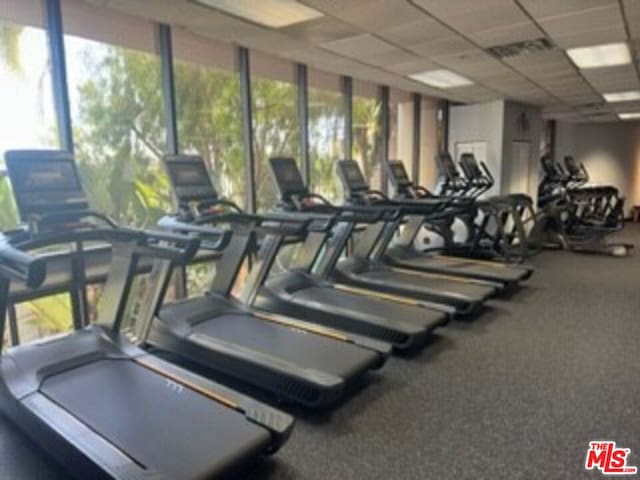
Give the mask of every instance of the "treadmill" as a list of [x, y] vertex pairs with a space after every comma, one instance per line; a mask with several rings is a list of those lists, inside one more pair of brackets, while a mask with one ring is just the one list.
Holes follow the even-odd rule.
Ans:
[[[270, 165], [281, 196], [284, 208], [306, 212], [333, 210], [347, 212], [354, 209], [369, 212], [380, 212], [380, 217], [372, 222], [363, 223], [347, 218], [337, 222], [331, 233], [332, 239], [316, 270], [320, 277], [338, 284], [367, 289], [386, 294], [403, 296], [426, 302], [434, 307], [458, 315], [468, 315], [477, 311], [485, 301], [495, 294], [496, 288], [490, 285], [481, 285], [459, 278], [444, 275], [410, 271], [389, 266], [378, 260], [377, 253], [385, 236], [407, 214], [413, 212], [424, 213], [426, 206], [418, 202], [412, 206], [397, 204], [385, 208], [348, 206], [336, 208], [320, 195], [311, 194], [303, 182], [294, 158], [270, 158]], [[358, 175], [360, 171], [351, 169], [346, 173]], [[353, 248], [348, 249], [348, 244], [353, 240]], [[348, 257], [343, 255], [349, 249]]]
[[[138, 336], [145, 345], [168, 352], [272, 393], [280, 400], [298, 403], [311, 408], [327, 407], [341, 398], [347, 387], [369, 372], [382, 367], [390, 351], [389, 344], [314, 325], [308, 322], [252, 310], [233, 297], [231, 293], [243, 264], [255, 249], [258, 234], [264, 235], [273, 232], [287, 232], [291, 237], [305, 235], [308, 222], [292, 216], [259, 216], [246, 214], [230, 201], [220, 198], [214, 188], [203, 159], [193, 155], [164, 156], [164, 162], [178, 207], [178, 213], [161, 219], [159, 225], [164, 229], [197, 236], [201, 239], [201, 251], [216, 250], [223, 253], [216, 263], [216, 273], [205, 295], [182, 298], [176, 302], [165, 303], [166, 286], [173, 276], [167, 261], [159, 260], [156, 266], [156, 290], [150, 289], [143, 303], [146, 309], [139, 319], [140, 329]], [[231, 237], [225, 246], [211, 245], [209, 232], [215, 233], [224, 227]]]
[[[322, 249], [315, 242], [316, 237], [324, 238], [334, 219], [325, 215], [317, 216], [295, 213], [277, 213], [260, 217], [242, 213], [239, 207], [217, 196], [202, 158], [193, 156], [166, 157], [165, 161], [179, 204], [183, 205], [181, 217], [166, 217], [161, 224], [175, 231], [190, 231], [205, 234], [209, 225], [230, 224], [235, 236], [217, 269], [227, 274], [215, 280], [211, 290], [216, 303], [233, 306], [236, 316], [243, 315], [239, 321], [231, 322], [235, 330], [244, 322], [252, 328], [270, 332], [265, 340], [274, 342], [268, 347], [277, 357], [297, 355], [302, 365], [323, 365], [324, 371], [339, 360], [334, 351], [349, 351], [351, 356], [380, 360], [380, 352], [386, 353], [389, 347], [399, 350], [423, 345], [430, 330], [446, 321], [446, 315], [419, 307], [413, 302], [399, 298], [391, 301], [335, 288], [330, 284], [318, 280], [308, 271], [306, 258], [313, 258]], [[256, 249], [256, 231], [260, 232], [258, 255], [252, 255], [252, 267], [239, 295], [240, 304], [230, 300], [228, 292], [247, 253]], [[298, 244], [303, 253], [290, 268], [278, 271], [274, 268], [281, 248], [293, 242]], [[282, 337], [292, 341], [289, 326], [299, 326], [305, 338], [294, 351], [291, 343], [277, 340]], [[248, 331], [251, 335], [243, 342], [258, 342], [254, 332]], [[165, 309], [158, 314], [160, 320], [168, 320]], [[379, 365], [369, 362], [370, 369]], [[254, 314], [253, 318], [248, 315], [247, 308]], [[274, 339], [275, 332], [279, 332], [280, 337]], [[313, 358], [303, 359], [312, 354]]]
[[[532, 269], [502, 262], [477, 260], [469, 258], [447, 256], [438, 254], [423, 253], [415, 249], [415, 241], [418, 234], [425, 224], [429, 222], [429, 217], [414, 216], [409, 218], [399, 231], [394, 241], [385, 249], [381, 259], [393, 266], [430, 272], [446, 274], [498, 283], [507, 289], [514, 287], [531, 276]], [[420, 196], [414, 185], [410, 180], [403, 163], [398, 160], [389, 160], [389, 176], [395, 188], [397, 200], [418, 200]], [[369, 203], [371, 191], [367, 188], [362, 188], [348, 181], [344, 186], [350, 201]], [[439, 198], [430, 195], [425, 198]], [[455, 211], [451, 214], [455, 216]]]
[[0, 336], [5, 332], [11, 284], [20, 284], [36, 292], [44, 280], [47, 265], [36, 250], [73, 247], [79, 250], [88, 244], [105, 243], [112, 245], [110, 272], [103, 291], [99, 323], [35, 343], [14, 346], [0, 356], [0, 405], [7, 416], [76, 478], [135, 480], [153, 479], [190, 480], [210, 478], [237, 468], [260, 454], [274, 452], [286, 441], [294, 424], [290, 416], [148, 354], [130, 342], [120, 331], [130, 297], [134, 271], [141, 257], [161, 257], [176, 263], [188, 261], [198, 249], [198, 240], [119, 227], [106, 217], [89, 210], [71, 153], [55, 151], [12, 151], [6, 153], [6, 164], [21, 218], [29, 226], [3, 234], [0, 244]]

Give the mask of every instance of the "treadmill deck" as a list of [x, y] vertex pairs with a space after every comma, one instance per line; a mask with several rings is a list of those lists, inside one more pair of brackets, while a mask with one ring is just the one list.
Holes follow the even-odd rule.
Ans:
[[39, 392], [87, 426], [149, 472], [161, 472], [168, 478], [184, 480], [207, 478], [232, 466], [239, 460], [253, 453], [258, 454], [269, 444], [270, 436], [267, 430], [246, 420], [242, 414], [172, 381], [130, 360], [106, 359], [84, 365], [44, 379]]

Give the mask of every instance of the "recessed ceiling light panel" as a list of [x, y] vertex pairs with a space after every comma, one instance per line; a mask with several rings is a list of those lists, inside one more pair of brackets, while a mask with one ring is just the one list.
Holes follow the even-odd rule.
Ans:
[[454, 72], [444, 69], [437, 70], [433, 70], [409, 75], [409, 78], [433, 87], [444, 89], [473, 85], [472, 81]]
[[621, 120], [629, 120], [640, 119], [640, 112], [635, 112], [633, 113], [621, 113], [618, 115]]
[[631, 57], [629, 49], [626, 43], [613, 43], [587, 47], [583, 47], [568, 49], [567, 54], [580, 69], [585, 69], [598, 68], [622, 65], [631, 63]]
[[617, 92], [607, 93], [603, 94], [604, 99], [608, 102], [620, 102], [633, 101], [640, 100], [640, 90], [631, 91]]
[[194, 2], [255, 23], [272, 28], [280, 28], [310, 20], [324, 16], [321, 12], [293, 0], [193, 0]]

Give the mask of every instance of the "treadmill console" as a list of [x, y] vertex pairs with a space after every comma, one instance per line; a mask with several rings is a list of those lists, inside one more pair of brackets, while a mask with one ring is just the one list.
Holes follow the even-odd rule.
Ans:
[[451, 156], [448, 152], [444, 152], [437, 155], [436, 157], [437, 163], [440, 167], [442, 174], [449, 180], [454, 180], [459, 178], [459, 173]]
[[474, 155], [471, 153], [463, 153], [460, 158], [460, 162], [464, 169], [470, 174], [473, 179], [479, 179], [483, 177], [483, 174]]
[[282, 200], [286, 201], [295, 196], [303, 196], [308, 195], [309, 191], [305, 184], [298, 167], [294, 159], [289, 157], [274, 157], [269, 159], [269, 164]]
[[192, 202], [200, 202], [215, 201], [218, 197], [202, 157], [194, 155], [173, 155], [163, 157], [166, 168], [178, 205], [182, 206], [187, 205]]
[[8, 151], [5, 156], [8, 176], [10, 178], [20, 217], [22, 221], [28, 222], [34, 215], [38, 215], [76, 211], [88, 210], [89, 206], [86, 196], [81, 184], [75, 162], [71, 153], [61, 151], [41, 150]]
[[369, 186], [365, 179], [357, 162], [353, 160], [340, 160], [337, 164], [337, 171], [343, 185], [345, 191], [350, 195], [369, 191]]
[[389, 160], [389, 167], [390, 177], [399, 191], [403, 191], [412, 186], [412, 183], [408, 175], [404, 165], [400, 160]]
[[580, 167], [579, 166], [577, 162], [573, 156], [568, 155], [564, 157], [564, 163], [566, 168], [569, 173], [573, 175], [577, 175], [581, 173]]

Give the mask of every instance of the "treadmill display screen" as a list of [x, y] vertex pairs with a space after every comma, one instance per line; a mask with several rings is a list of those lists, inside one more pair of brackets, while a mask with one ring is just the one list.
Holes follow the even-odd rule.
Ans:
[[77, 172], [73, 156], [65, 152], [31, 151], [8, 153], [7, 160], [7, 169], [11, 182], [20, 216], [23, 221], [28, 221], [32, 215], [43, 215], [56, 212], [87, 210], [89, 206]]
[[300, 194], [306, 192], [306, 188], [299, 170], [293, 158], [270, 158], [270, 164], [276, 181], [282, 195]]
[[398, 162], [391, 165], [392, 174], [398, 184], [405, 184], [409, 183], [409, 179], [404, 168], [402, 164]]
[[449, 179], [453, 179], [458, 177], [458, 172], [456, 167], [450, 154], [446, 153], [439, 156], [440, 163], [444, 171], [444, 173]]
[[71, 162], [50, 160], [51, 161], [36, 161], [32, 162], [16, 163], [11, 170], [11, 179], [14, 190], [18, 192], [29, 193], [70, 192], [77, 192], [82, 190], [74, 166]]
[[579, 168], [577, 163], [574, 157], [572, 156], [565, 156], [564, 159], [565, 165], [568, 171], [573, 174], [578, 173], [580, 169]]
[[203, 165], [199, 164], [182, 164], [173, 166], [172, 173], [174, 180], [176, 186], [208, 186], [210, 183], [207, 172]]
[[213, 185], [206, 167], [202, 158], [193, 156], [170, 160], [165, 160], [168, 173], [176, 196], [179, 203], [195, 201], [202, 201], [216, 199], [217, 193]]
[[346, 183], [350, 190], [367, 189], [368, 186], [361, 172], [359, 167], [355, 161], [343, 161], [340, 165]]

